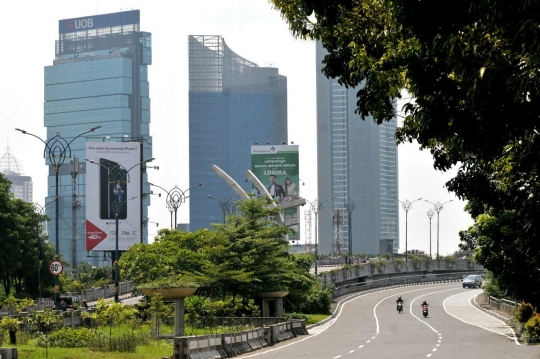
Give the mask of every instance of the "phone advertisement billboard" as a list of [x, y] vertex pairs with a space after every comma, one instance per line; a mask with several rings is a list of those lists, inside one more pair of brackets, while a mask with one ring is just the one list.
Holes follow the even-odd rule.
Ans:
[[[256, 177], [260, 180], [267, 189], [271, 196], [280, 203], [286, 202], [300, 198], [299, 158], [299, 145], [255, 145], [251, 147], [251, 170]], [[285, 221], [294, 218], [299, 219], [299, 208], [295, 208], [284, 211]], [[298, 234], [288, 236], [290, 241], [297, 241], [299, 238], [299, 226], [296, 225], [292, 227]], [[257, 189], [254, 189], [256, 195], [259, 195]]]
[[116, 249], [116, 222], [118, 219], [118, 250], [125, 251], [132, 245], [140, 242], [140, 221], [140, 185], [140, 143], [134, 142], [86, 142], [86, 154], [88, 161], [86, 167], [86, 250], [111, 251]]

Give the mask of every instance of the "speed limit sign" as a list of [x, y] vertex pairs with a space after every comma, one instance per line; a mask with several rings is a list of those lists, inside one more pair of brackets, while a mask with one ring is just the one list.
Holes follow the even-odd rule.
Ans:
[[57, 260], [53, 260], [49, 265], [49, 272], [53, 275], [57, 276], [63, 272], [63, 265], [61, 261]]

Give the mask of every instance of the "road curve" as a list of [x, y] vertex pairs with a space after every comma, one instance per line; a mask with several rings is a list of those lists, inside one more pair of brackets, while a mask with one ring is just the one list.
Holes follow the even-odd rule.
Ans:
[[[472, 305], [470, 299], [478, 294], [482, 290], [463, 289], [459, 282], [395, 288], [366, 294], [355, 298], [344, 304], [335, 318], [324, 325], [311, 329], [309, 336], [301, 336], [290, 341], [240, 356], [242, 358], [256, 358], [260, 359], [279, 358], [352, 359], [369, 357], [378, 359], [415, 358], [475, 358], [504, 359], [511, 358], [536, 359], [540, 358], [540, 347], [521, 345], [515, 340], [513, 331], [501, 321], [483, 312]], [[396, 311], [395, 302], [399, 294], [405, 300], [404, 311], [400, 314]], [[430, 304], [428, 318], [423, 318], [420, 303], [425, 299]]]

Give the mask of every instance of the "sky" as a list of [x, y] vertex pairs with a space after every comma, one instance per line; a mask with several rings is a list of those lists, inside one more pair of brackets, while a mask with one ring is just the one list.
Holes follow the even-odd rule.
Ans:
[[[46, 196], [47, 170], [43, 157], [43, 143], [14, 130], [20, 128], [44, 138], [46, 133], [43, 123], [44, 67], [53, 63], [59, 20], [136, 9], [141, 10], [141, 30], [152, 33], [152, 64], [149, 68], [151, 107], [151, 129], [154, 164], [159, 170], [149, 169], [148, 180], [170, 190], [176, 185], [181, 189], [189, 188], [188, 146], [188, 35], [222, 35], [230, 48], [239, 55], [262, 66], [274, 66], [288, 79], [288, 124], [289, 140], [300, 146], [300, 161], [301, 195], [312, 202], [317, 197], [315, 73], [315, 43], [293, 38], [286, 23], [267, 0], [201, 0], [193, 2], [181, 1], [174, 2], [122, 0], [52, 0], [48, 1], [0, 1], [0, 33], [4, 34], [0, 66], [3, 70], [0, 92], [0, 156], [8, 146], [34, 184], [34, 201], [43, 205]], [[459, 239], [458, 232], [474, 223], [463, 209], [465, 204], [444, 188], [444, 184], [455, 174], [455, 170], [443, 173], [434, 170], [430, 153], [418, 151], [418, 144], [399, 145], [399, 196], [401, 201], [423, 198], [435, 203], [449, 201], [439, 215], [439, 253], [444, 256], [458, 249]], [[405, 230], [407, 226], [408, 248], [429, 251], [429, 239], [430, 227], [427, 212], [432, 205], [422, 200], [414, 203], [405, 221], [405, 211], [400, 208], [400, 247], [405, 248]], [[152, 196], [149, 217], [150, 222], [149, 226], [150, 242], [158, 229], [170, 227], [170, 213], [166, 208], [165, 197]], [[189, 199], [178, 211], [178, 222], [189, 222]], [[432, 254], [436, 253], [437, 229], [437, 214], [432, 218]]]

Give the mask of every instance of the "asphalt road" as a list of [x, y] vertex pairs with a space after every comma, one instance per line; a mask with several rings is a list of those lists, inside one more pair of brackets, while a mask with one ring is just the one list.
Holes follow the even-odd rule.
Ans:
[[[310, 330], [310, 335], [298, 337], [292, 340], [251, 353], [244, 354], [241, 358], [256, 357], [263, 359], [274, 358], [297, 358], [336, 359], [375, 358], [379, 359], [438, 358], [444, 359], [483, 358], [495, 359], [519, 358], [523, 359], [540, 358], [540, 346], [529, 346], [521, 345], [515, 340], [513, 330], [499, 320], [474, 307], [471, 300], [482, 291], [478, 289], [463, 289], [460, 282], [419, 286], [404, 287], [381, 291], [360, 296], [346, 303], [337, 317], [328, 323]], [[395, 301], [399, 295], [403, 296], [405, 310], [400, 315], [396, 310]], [[420, 303], [425, 299], [429, 304], [429, 317], [423, 318]]]

